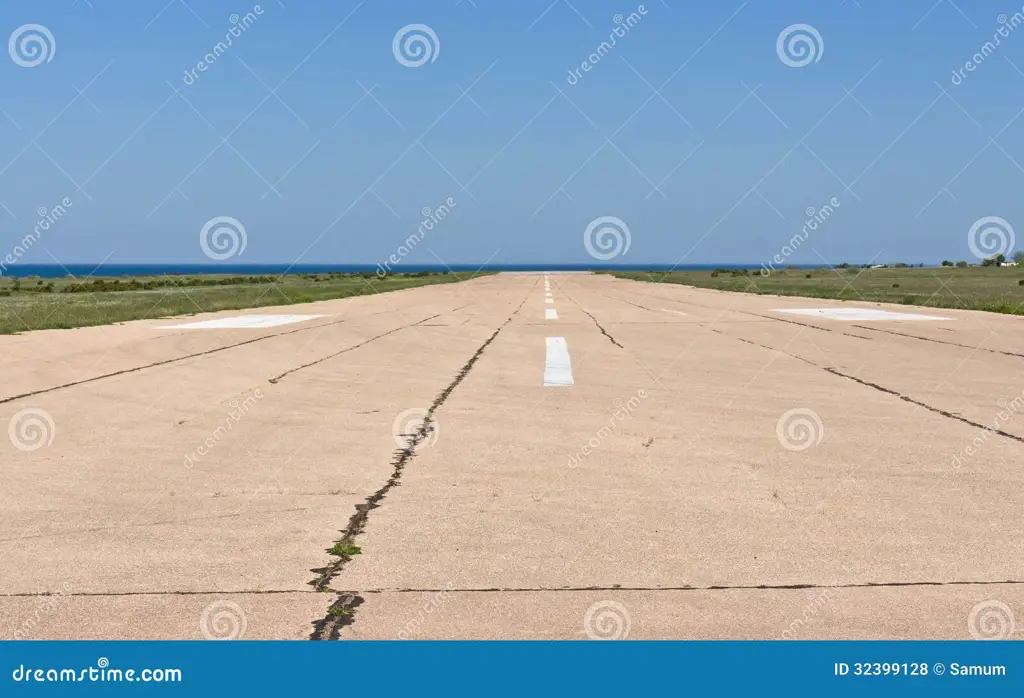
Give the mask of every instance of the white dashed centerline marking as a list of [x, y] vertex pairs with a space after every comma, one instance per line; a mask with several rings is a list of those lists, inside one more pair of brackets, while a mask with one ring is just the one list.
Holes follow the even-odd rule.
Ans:
[[548, 298], [545, 299], [545, 303], [548, 304], [552, 304], [554, 303], [553, 298], [548, 297]]
[[684, 315], [688, 315], [684, 312], [668, 309], [662, 308], [661, 311], [681, 315], [686, 316]]
[[562, 337], [546, 337], [546, 353], [543, 383], [544, 387], [558, 387], [574, 385], [570, 358], [566, 340]]
[[554, 320], [558, 319], [558, 315], [556, 309], [545, 309], [545, 319], [550, 320]]

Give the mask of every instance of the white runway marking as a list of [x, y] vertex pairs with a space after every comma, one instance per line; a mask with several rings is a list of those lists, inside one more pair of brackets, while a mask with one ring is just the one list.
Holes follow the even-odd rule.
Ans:
[[326, 316], [317, 314], [315, 315], [248, 315], [227, 317], [160, 327], [156, 329], [252, 329], [273, 327], [288, 324], [302, 322]]
[[684, 312], [668, 309], [662, 308], [661, 311], [681, 315], [686, 316], [684, 315], [688, 315]]
[[918, 321], [941, 320], [952, 320], [947, 317], [908, 313], [900, 313], [882, 310], [852, 307], [854, 308], [820, 308], [798, 309], [777, 309], [773, 312], [785, 313], [824, 318], [832, 320], [849, 321], [896, 320], [911, 320]]
[[544, 387], [567, 386], [574, 385], [570, 358], [566, 341], [563, 337], [546, 337], [546, 353], [543, 383]]
[[545, 309], [545, 319], [549, 320], [553, 320], [558, 319], [557, 309]]
[[545, 299], [545, 303], [549, 304], [553, 304], [554, 302], [552, 298], [549, 297]]

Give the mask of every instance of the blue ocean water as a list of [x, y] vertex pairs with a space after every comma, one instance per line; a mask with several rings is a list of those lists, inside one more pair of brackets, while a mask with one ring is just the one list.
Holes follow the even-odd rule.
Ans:
[[[114, 276], [193, 275], [214, 274], [269, 275], [340, 272], [345, 273], [376, 272], [377, 265], [311, 264], [292, 265], [286, 264], [71, 264], [65, 265], [43, 264], [14, 264], [5, 269], [4, 276], [18, 277], [37, 276], [43, 278], [59, 278], [71, 275], [78, 277], [95, 276], [109, 277]], [[482, 267], [478, 265], [415, 265], [392, 267], [395, 273], [456, 271], [461, 272], [506, 271], [677, 271], [724, 269], [760, 269], [760, 264], [722, 263], [672, 266], [668, 265], [612, 265], [552, 264], [490, 265]], [[817, 268], [823, 265], [791, 265], [795, 268]]]

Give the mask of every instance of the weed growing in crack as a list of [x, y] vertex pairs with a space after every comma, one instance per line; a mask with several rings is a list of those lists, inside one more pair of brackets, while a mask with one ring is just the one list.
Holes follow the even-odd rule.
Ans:
[[330, 554], [348, 558], [361, 553], [361, 548], [351, 543], [345, 542], [337, 542], [329, 551]]

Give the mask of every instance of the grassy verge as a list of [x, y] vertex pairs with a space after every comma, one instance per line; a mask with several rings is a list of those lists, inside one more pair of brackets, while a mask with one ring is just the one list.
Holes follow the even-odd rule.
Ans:
[[287, 275], [283, 277], [222, 275], [185, 276], [175, 275], [78, 279], [0, 278], [0, 334], [42, 329], [61, 329], [214, 311], [294, 304], [387, 292], [434, 284], [459, 282], [473, 277], [470, 273], [422, 273], [392, 275], [382, 279], [372, 274], [348, 274], [340, 273]]
[[890, 303], [931, 307], [979, 310], [1008, 314], [1024, 315], [1024, 267], [945, 267], [920, 268], [781, 270], [762, 277], [757, 270], [742, 271], [612, 272], [616, 277], [644, 281], [680, 284], [703, 288], [751, 293]]

